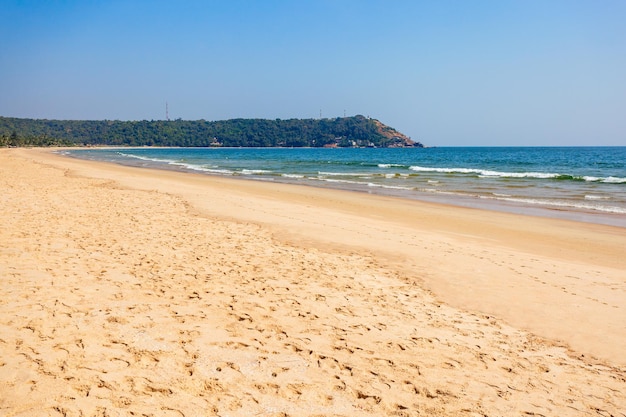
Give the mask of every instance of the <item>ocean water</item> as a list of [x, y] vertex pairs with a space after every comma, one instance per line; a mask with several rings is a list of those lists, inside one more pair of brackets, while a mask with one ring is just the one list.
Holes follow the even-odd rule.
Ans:
[[65, 152], [75, 157], [143, 167], [159, 168], [242, 178], [259, 181], [273, 181], [341, 189], [466, 206], [572, 219], [626, 227], [626, 147], [448, 147], [423, 149], [415, 148], [320, 149], [316, 148], [144, 148], [78, 149]]

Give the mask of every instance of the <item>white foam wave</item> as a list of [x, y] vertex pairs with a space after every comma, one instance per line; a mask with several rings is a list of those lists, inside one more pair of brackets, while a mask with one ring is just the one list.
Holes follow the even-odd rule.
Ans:
[[518, 197], [514, 197], [503, 194], [482, 195], [467, 193], [461, 193], [450, 191], [443, 191], [432, 188], [423, 188], [418, 191], [442, 195], [451, 195], [484, 199], [504, 201], [529, 205], [549, 207], [558, 207], [591, 211], [595, 211], [614, 214], [626, 214], [626, 207], [620, 207], [607, 205], [595, 204], [591, 201], [587, 203], [583, 201], [570, 201], [550, 200]]
[[322, 171], [318, 172], [318, 175], [323, 176], [333, 176], [354, 177], [370, 177], [373, 175], [369, 173], [362, 173], [342, 172], [320, 172]]
[[481, 169], [467, 168], [442, 168], [415, 166], [410, 166], [409, 169], [418, 172], [425, 172], [457, 174], [475, 174], [480, 178], [525, 178], [548, 179], [562, 179], [583, 180], [589, 182], [593, 182], [612, 183], [617, 184], [626, 183], [626, 178], [610, 176], [610, 177], [579, 176], [546, 172], [505, 172]]
[[605, 178], [600, 182], [609, 183], [626, 183], [626, 178], [620, 177], [615, 177], [612, 176]]
[[[532, 205], [539, 205], [553, 207], [558, 207], [571, 208], [609, 213], [622, 214], [626, 214], [626, 208], [611, 206], [592, 204], [581, 202], [569, 202], [554, 200], [546, 200], [527, 198], [518, 198], [514, 197], [498, 198], [496, 196], [496, 199], [505, 201], [521, 203]], [[483, 198], [488, 198], [490, 197], [483, 196]]]
[[354, 181], [342, 180], [337, 179], [321, 178], [318, 177], [317, 179], [324, 182], [334, 183], [338, 183], [357, 184], [362, 184], [362, 183]]
[[205, 171], [218, 174], [230, 175], [234, 175], [235, 174], [233, 171], [224, 169], [204, 169]]
[[560, 176], [560, 174], [553, 173], [531, 172], [502, 172], [482, 169], [462, 168], [436, 168], [432, 167], [410, 166], [409, 169], [418, 172], [454, 173], [469, 174], [477, 174], [483, 177], [499, 177], [522, 178], [555, 178]]
[[244, 175], [265, 174], [273, 172], [269, 170], [257, 169], [244, 169], [240, 172]]
[[174, 160], [157, 158], [151, 158], [138, 155], [128, 154], [122, 152], [118, 152], [119, 155], [126, 157], [131, 158], [152, 162], [163, 163], [174, 166], [179, 166], [191, 170], [195, 171], [215, 173], [231, 175], [233, 174], [233, 171], [219, 169], [215, 169], [217, 166], [210, 167], [182, 162]]
[[225, 175], [233, 175], [234, 173], [233, 171], [224, 169], [217, 169], [217, 166], [207, 166], [192, 164], [177, 162], [170, 162], [169, 165], [181, 166], [182, 167], [189, 170], [203, 172], [213, 173]]
[[151, 158], [141, 156], [137, 155], [129, 154], [121, 152], [116, 152], [121, 156], [147, 161], [154, 162], [166, 163], [170, 163], [171, 164], [176, 163], [176, 161], [167, 159]]
[[403, 190], [410, 191], [415, 189], [412, 187], [394, 186], [381, 184], [371, 183], [366, 184], [370, 187], [374, 187], [378, 188], [389, 189]]

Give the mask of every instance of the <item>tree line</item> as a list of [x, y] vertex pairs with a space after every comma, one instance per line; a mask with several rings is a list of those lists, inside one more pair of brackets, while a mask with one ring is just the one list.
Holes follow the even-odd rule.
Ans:
[[201, 147], [214, 146], [237, 147], [391, 147], [422, 146], [394, 129], [381, 123], [377, 120], [358, 115], [357, 116], [329, 119], [290, 119], [286, 120], [248, 119], [235, 119], [220, 121], [208, 121], [202, 120], [192, 121], [178, 120], [140, 121], [91, 121], [32, 119], [0, 117], [0, 146], [95, 146], [99, 145], [120, 146], [152, 146]]

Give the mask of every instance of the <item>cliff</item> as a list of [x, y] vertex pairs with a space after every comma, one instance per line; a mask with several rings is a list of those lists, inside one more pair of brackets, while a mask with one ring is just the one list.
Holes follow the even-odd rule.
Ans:
[[373, 121], [377, 128], [377, 130], [382, 136], [386, 138], [386, 147], [424, 147], [421, 143], [414, 141], [405, 135], [399, 132], [395, 129], [391, 127], [384, 124], [377, 120], [373, 120]]

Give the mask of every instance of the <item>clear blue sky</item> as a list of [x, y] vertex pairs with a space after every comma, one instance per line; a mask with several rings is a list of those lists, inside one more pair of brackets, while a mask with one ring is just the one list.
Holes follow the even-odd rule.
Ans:
[[388, 1], [358, 0], [160, 1], [22, 1], [0, 0], [0, 116], [55, 119], [164, 120], [167, 100], [170, 118], [217, 120], [235, 118], [317, 118], [359, 114], [373, 117], [430, 146], [535, 145], [626, 145], [626, 0], [530, 0]]

